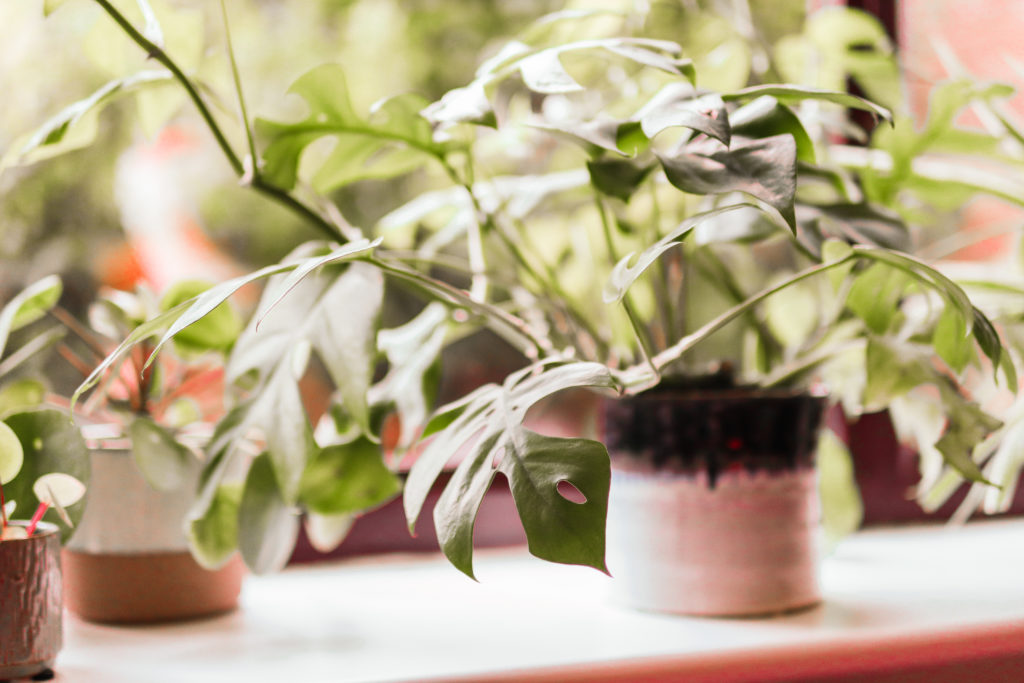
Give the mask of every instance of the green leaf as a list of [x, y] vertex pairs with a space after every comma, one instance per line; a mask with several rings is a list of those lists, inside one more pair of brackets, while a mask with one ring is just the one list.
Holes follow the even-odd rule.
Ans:
[[62, 282], [56, 275], [49, 275], [33, 283], [14, 296], [0, 311], [0, 357], [2, 357], [10, 333], [42, 318], [58, 301], [62, 292]]
[[350, 530], [355, 520], [354, 516], [349, 514], [333, 515], [322, 515], [310, 512], [306, 515], [304, 524], [307, 537], [313, 548], [322, 553], [327, 553], [339, 546]]
[[721, 142], [726, 146], [730, 145], [731, 135], [730, 120], [723, 101], [717, 93], [700, 93], [690, 83], [678, 82], [667, 85], [636, 113], [634, 118], [640, 122], [644, 134], [651, 139], [667, 128], [681, 126], [704, 134]]
[[729, 119], [733, 135], [748, 138], [765, 138], [782, 134], [792, 135], [796, 144], [798, 161], [811, 164], [815, 163], [816, 157], [814, 144], [798, 116], [788, 107], [780, 103], [772, 97], [764, 96], [747, 103], [732, 113]]
[[787, 84], [764, 84], [750, 87], [721, 95], [725, 102], [753, 100], [763, 96], [770, 96], [783, 103], [791, 103], [807, 100], [831, 102], [845, 107], [867, 111], [879, 118], [888, 121], [892, 122], [892, 115], [889, 110], [863, 98], [843, 92], [810, 87]]
[[129, 425], [129, 434], [132, 445], [133, 458], [142, 475], [155, 490], [168, 492], [181, 490], [185, 484], [190, 464], [194, 457], [189, 450], [178, 442], [171, 433], [148, 417], [138, 416]]
[[[39, 478], [47, 474], [59, 472], [68, 474], [88, 485], [90, 468], [88, 449], [79, 431], [71, 422], [66, 414], [52, 409], [42, 409], [15, 413], [5, 417], [5, 423], [17, 436], [24, 454], [22, 469], [12, 481], [4, 485], [5, 496], [9, 499], [18, 501], [20, 509], [32, 509], [35, 497], [32, 487]], [[67, 510], [72, 522], [78, 524], [84, 505], [78, 502]], [[42, 519], [55, 523], [60, 522], [56, 511], [50, 509]], [[70, 535], [71, 529], [64, 527], [61, 532], [64, 541]]]
[[[257, 313], [239, 338], [229, 360], [226, 377], [232, 383], [255, 369], [263, 382], [267, 380], [287, 355], [287, 351], [301, 343], [310, 344], [324, 364], [341, 395], [343, 405], [365, 433], [370, 433], [367, 397], [375, 366], [375, 339], [377, 322], [384, 296], [384, 281], [378, 269], [359, 262], [340, 272], [336, 269], [323, 269], [324, 265], [337, 260], [329, 256], [308, 259], [289, 276], [272, 278], [263, 296]], [[288, 306], [277, 306], [286, 296]]]
[[779, 212], [791, 229], [795, 230], [794, 198], [796, 187], [796, 143], [791, 135], [780, 135], [738, 144], [728, 149], [715, 148], [699, 143], [690, 143], [671, 156], [658, 154], [658, 158], [670, 182], [682, 191], [693, 194], [719, 194], [736, 191], [742, 192], [765, 202]]
[[3, 422], [0, 422], [0, 485], [7, 484], [20, 472], [24, 458], [24, 454], [21, 444], [15, 432]]
[[205, 512], [201, 517], [190, 520], [188, 530], [189, 544], [192, 555], [200, 565], [207, 569], [214, 570], [220, 568], [227, 562], [238, 547], [238, 526], [239, 510], [243, 488], [242, 484], [224, 484], [215, 488]]
[[294, 509], [286, 503], [275, 477], [273, 464], [268, 453], [263, 453], [253, 460], [246, 478], [238, 510], [238, 547], [246, 564], [254, 573], [261, 574], [277, 571], [285, 565], [293, 550], [299, 527], [299, 517]]
[[884, 334], [902, 318], [900, 304], [914, 280], [903, 271], [889, 267], [884, 264], [872, 264], [856, 275], [847, 297], [846, 306], [864, 321], [869, 330], [877, 334]]
[[40, 405], [45, 397], [45, 387], [40, 381], [29, 379], [22, 379], [0, 387], [0, 420], [9, 413], [22, 411]]
[[941, 315], [933, 333], [932, 344], [936, 352], [955, 373], [961, 373], [976, 357], [971, 337], [967, 334], [965, 322], [961, 316], [953, 308], [946, 308]]
[[459, 123], [469, 123], [494, 128], [497, 124], [496, 117], [482, 81], [474, 81], [467, 86], [451, 90], [444, 94], [441, 99], [424, 108], [420, 113], [427, 121], [440, 126], [451, 125]]
[[64, 4], [67, 0], [44, 0], [43, 5], [44, 16], [48, 16], [57, 10], [60, 6]]
[[[206, 351], [227, 351], [234, 343], [242, 329], [242, 319], [226, 300], [199, 320], [176, 335], [174, 339], [175, 348], [186, 353], [200, 353]], [[172, 285], [164, 294], [160, 303], [161, 309], [165, 311], [194, 298], [211, 288], [211, 283], [195, 280], [186, 280]]]
[[89, 96], [68, 106], [46, 121], [33, 132], [14, 141], [0, 160], [0, 170], [14, 166], [31, 164], [90, 144], [96, 136], [98, 115], [103, 108], [123, 95], [174, 81], [171, 72], [160, 70], [148, 70], [139, 72], [131, 76], [110, 81]]
[[[519, 427], [530, 407], [551, 394], [572, 387], [618, 389], [618, 383], [603, 364], [584, 362], [549, 362], [530, 366], [509, 376], [502, 386], [485, 385], [457, 405], [439, 409], [438, 414], [451, 421], [447, 428], [437, 434], [420, 454], [409, 473], [403, 501], [410, 530], [414, 529], [417, 519], [432, 485], [455, 453], [466, 454], [434, 509], [434, 521], [443, 550], [456, 567], [472, 577], [472, 529], [481, 498], [509, 452], [518, 452], [515, 440], [521, 436]], [[526, 528], [528, 535], [540, 533], [537, 543], [544, 549], [549, 541], [537, 529]], [[599, 505], [585, 507], [587, 516], [597, 514]], [[572, 539], [563, 539], [570, 547], [573, 543]]]
[[[419, 114], [427, 102], [410, 94], [387, 101], [376, 110], [370, 120], [365, 120], [356, 114], [349, 99], [344, 71], [336, 64], [327, 64], [316, 67], [299, 78], [288, 91], [303, 97], [309, 108], [309, 116], [297, 123], [280, 123], [257, 118], [255, 132], [269, 142], [263, 153], [263, 176], [267, 181], [286, 190], [294, 188], [298, 175], [300, 157], [308, 145], [325, 135], [336, 138], [336, 147], [314, 176], [313, 183], [318, 192], [325, 193], [359, 179], [373, 177], [386, 177], [404, 172], [432, 158], [441, 158], [446, 152], [446, 146], [434, 142], [430, 122]], [[396, 163], [396, 155], [401, 155], [401, 163]]]
[[609, 151], [621, 156], [633, 156], [642, 148], [646, 146], [646, 137], [639, 131], [637, 123], [599, 116], [595, 118], [568, 124], [534, 124], [533, 127], [546, 131], [580, 145], [592, 158], [600, 157], [603, 151]]
[[827, 544], [832, 545], [859, 528], [863, 519], [863, 505], [855, 478], [853, 462], [849, 451], [844, 443], [830, 429], [824, 429], [820, 434], [817, 447], [816, 462], [818, 473], [818, 486], [821, 503], [822, 526], [825, 533]]
[[[607, 573], [604, 557], [608, 491], [610, 483], [610, 462], [604, 445], [596, 441], [545, 436], [519, 428], [509, 441], [499, 470], [508, 477], [519, 515], [528, 538], [529, 550], [535, 556], [549, 561], [594, 567]], [[560, 482], [568, 482], [586, 498], [585, 502], [579, 503], [568, 500], [557, 490]]]
[[401, 327], [382, 330], [377, 335], [377, 348], [386, 355], [390, 367], [386, 376], [371, 388], [368, 397], [373, 405], [393, 405], [400, 419], [400, 431], [396, 448], [403, 451], [412, 445], [420, 428], [424, 426], [436, 394], [440, 355], [446, 336], [448, 325], [448, 312], [442, 304], [433, 301], [415, 318]]
[[313, 457], [303, 474], [300, 492], [300, 501], [313, 512], [324, 515], [335, 515], [359, 512], [375, 507], [393, 498], [401, 489], [401, 482], [384, 464], [380, 446], [363, 437], [351, 443], [326, 447]]
[[971, 456], [973, 449], [990, 433], [1001, 426], [1001, 422], [986, 413], [974, 403], [963, 402], [957, 410], [948, 412], [948, 424], [946, 430], [935, 446], [941, 453], [946, 462], [971, 481], [982, 483], [989, 483]]
[[627, 202], [654, 167], [652, 164], [642, 164], [620, 159], [597, 159], [587, 162], [587, 166], [590, 176], [591, 184], [601, 193], [619, 198]]
[[907, 345], [897, 345], [879, 338], [871, 337], [868, 341], [866, 352], [866, 378], [863, 401], [866, 410], [881, 410], [895, 398], [903, 395], [918, 386], [934, 381], [936, 377], [929, 363], [927, 351]]
[[[140, 342], [153, 336], [162, 335], [146, 363], [147, 367], [154, 361], [160, 349], [180, 332], [213, 311], [239, 289], [252, 282], [271, 275], [292, 270], [302, 265], [304, 261], [281, 263], [262, 268], [252, 273], [217, 284], [200, 295], [156, 316], [134, 329], [117, 348], [102, 361], [74, 392], [70, 401], [73, 408], [81, 395], [93, 387], [110, 367], [117, 362], [133, 347]], [[365, 254], [373, 248], [373, 244], [365, 240], [359, 240], [342, 246], [331, 253], [331, 262], [348, 260]], [[324, 263], [325, 257], [320, 257], [319, 263]]]

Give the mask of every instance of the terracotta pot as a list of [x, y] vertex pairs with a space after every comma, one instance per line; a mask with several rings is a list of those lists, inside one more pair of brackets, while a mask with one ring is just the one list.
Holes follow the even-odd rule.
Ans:
[[604, 412], [604, 431], [613, 466], [608, 516], [607, 560], [612, 577], [613, 600], [637, 609], [711, 616], [754, 616], [788, 611], [820, 603], [816, 541], [819, 509], [813, 457], [825, 400], [810, 395], [736, 390], [682, 394], [660, 393], [606, 402]]
[[236, 608], [245, 570], [237, 555], [223, 567], [214, 571], [205, 570], [191, 557], [185, 535], [186, 515], [193, 501], [199, 470], [197, 462], [180, 490], [166, 492], [154, 490], [138, 472], [129, 450], [91, 450], [91, 479], [82, 519], [63, 554], [65, 579], [66, 607], [81, 618], [101, 623], [151, 623], [205, 617], [225, 612]]
[[[59, 533], [56, 526], [41, 521], [32, 537], [24, 539], [0, 541], [0, 679], [12, 679], [36, 676], [53, 668], [56, 657], [62, 645], [62, 594]], [[25, 523], [11, 522], [16, 525]]]

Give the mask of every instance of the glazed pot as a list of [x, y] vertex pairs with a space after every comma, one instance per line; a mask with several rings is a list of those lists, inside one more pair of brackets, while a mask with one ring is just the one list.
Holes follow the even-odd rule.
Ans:
[[93, 449], [90, 454], [92, 471], [89, 492], [80, 524], [63, 552], [66, 604], [69, 610], [86, 620], [103, 623], [151, 623], [207, 617], [237, 608], [244, 572], [241, 560], [236, 556], [220, 569], [212, 571], [204, 569], [192, 557], [185, 534], [187, 512], [192, 504], [200, 469], [198, 461], [193, 464], [181, 489], [167, 492], [153, 489], [138, 471], [130, 451], [122, 449]]
[[607, 557], [614, 601], [637, 609], [708, 616], [757, 616], [789, 611], [820, 603], [816, 541], [819, 515], [814, 458], [817, 432], [825, 406], [822, 398], [805, 394], [738, 390], [704, 392], [661, 392], [605, 402], [603, 413], [605, 439], [613, 464], [607, 528]]
[[[52, 669], [62, 644], [62, 592], [59, 531], [54, 525], [40, 521], [34, 534], [30, 538], [0, 541], [0, 680], [36, 676]], [[11, 522], [12, 525], [26, 525], [21, 522]]]

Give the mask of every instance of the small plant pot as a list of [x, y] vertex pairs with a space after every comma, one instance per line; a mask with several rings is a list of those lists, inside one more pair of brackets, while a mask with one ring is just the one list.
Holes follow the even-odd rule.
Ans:
[[750, 616], [774, 614], [811, 606], [819, 602], [817, 534], [819, 510], [814, 463], [816, 436], [824, 408], [823, 398], [802, 394], [725, 390], [699, 393], [658, 393], [605, 402], [604, 435], [612, 460], [612, 482], [608, 510], [607, 552], [614, 601], [637, 609], [706, 616]]
[[[56, 526], [41, 521], [30, 538], [0, 541], [0, 679], [12, 679], [36, 676], [52, 669], [62, 644], [62, 591], [59, 532]], [[16, 525], [25, 523], [11, 522]]]
[[154, 490], [139, 473], [129, 450], [91, 450], [91, 480], [82, 520], [63, 553], [66, 605], [71, 612], [88, 621], [121, 624], [169, 622], [213, 616], [236, 608], [245, 571], [237, 555], [222, 568], [212, 571], [204, 569], [192, 558], [185, 535], [186, 515], [193, 501], [199, 467], [197, 462], [182, 489], [168, 492]]

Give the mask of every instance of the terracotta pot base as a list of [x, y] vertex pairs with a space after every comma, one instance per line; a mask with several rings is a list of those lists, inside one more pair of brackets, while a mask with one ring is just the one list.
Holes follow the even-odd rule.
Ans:
[[84, 620], [101, 623], [132, 624], [175, 621], [214, 616], [237, 608], [245, 566], [237, 555], [219, 570], [209, 571], [199, 566], [188, 552], [151, 553], [134, 555], [124, 554], [97, 554], [65, 549], [62, 553], [64, 570], [65, 604], [70, 611]]

